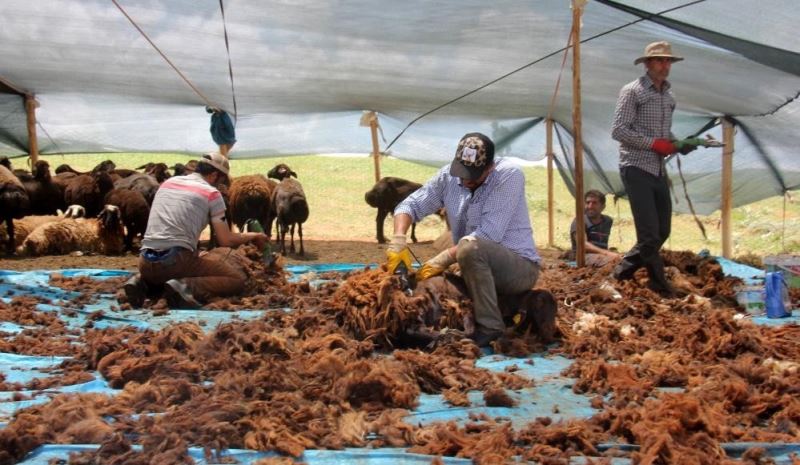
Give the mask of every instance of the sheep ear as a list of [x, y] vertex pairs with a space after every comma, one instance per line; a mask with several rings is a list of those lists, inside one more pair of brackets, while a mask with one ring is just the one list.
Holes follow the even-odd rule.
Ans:
[[134, 169], [139, 170], [145, 169], [147, 165], [144, 165], [140, 166]]
[[290, 170], [289, 173], [290, 175], [295, 177], [296, 178], [298, 177], [296, 173], [296, 172]]

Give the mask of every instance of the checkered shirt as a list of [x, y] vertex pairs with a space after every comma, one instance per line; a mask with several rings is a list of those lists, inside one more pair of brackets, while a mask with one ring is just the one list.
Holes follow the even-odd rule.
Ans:
[[659, 93], [649, 76], [645, 75], [621, 88], [615, 111], [611, 137], [620, 142], [620, 167], [633, 166], [657, 176], [665, 174], [664, 158], [651, 149], [654, 139], [661, 138], [675, 140], [671, 132], [672, 114], [676, 105], [669, 82], [665, 81]]
[[395, 215], [403, 213], [409, 214], [416, 223], [444, 206], [451, 226], [453, 242], [457, 243], [462, 237], [469, 235], [499, 243], [522, 257], [537, 263], [541, 261], [534, 240], [525, 194], [525, 179], [522, 171], [517, 165], [503, 159], [497, 159], [493, 171], [489, 174], [484, 183], [473, 192], [462, 186], [460, 179], [449, 174], [450, 164], [446, 165], [427, 183], [404, 200], [394, 211]]

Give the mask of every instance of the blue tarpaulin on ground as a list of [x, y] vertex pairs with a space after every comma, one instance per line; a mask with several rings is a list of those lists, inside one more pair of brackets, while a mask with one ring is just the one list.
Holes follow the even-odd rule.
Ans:
[[[445, 402], [442, 395], [421, 394], [418, 407], [409, 413], [407, 420], [412, 423], [427, 424], [439, 421], [466, 422], [473, 414], [485, 414], [494, 418], [500, 417], [510, 420], [515, 428], [520, 428], [538, 417], [549, 417], [556, 421], [574, 418], [587, 418], [597, 412], [589, 406], [589, 397], [572, 393], [572, 379], [560, 375], [572, 362], [565, 357], [534, 355], [518, 359], [489, 353], [476, 362], [477, 367], [499, 372], [515, 366], [515, 373], [534, 380], [536, 386], [508, 393], [518, 404], [512, 408], [486, 406], [481, 391], [469, 393], [470, 407], [454, 407]], [[249, 310], [229, 312], [201, 310], [170, 310], [167, 315], [155, 316], [144, 310], [118, 310], [114, 295], [98, 295], [98, 301], [79, 311], [59, 314], [72, 328], [83, 328], [89, 314], [102, 309], [103, 316], [93, 321], [94, 328], [130, 326], [140, 329], [159, 329], [176, 322], [195, 321], [210, 331], [222, 322], [259, 318], [266, 310]], [[15, 295], [35, 295], [52, 300], [50, 304], [38, 304], [39, 310], [59, 312], [62, 303], [76, 297], [78, 293], [66, 291], [49, 285], [50, 275], [55, 273], [69, 277], [89, 276], [95, 279], [126, 276], [129, 272], [113, 270], [72, 269], [73, 270], [14, 272], [0, 270], [0, 294], [5, 302]], [[308, 450], [297, 460], [313, 465], [362, 463], [367, 464], [428, 464], [432, 457], [408, 453], [401, 449], [349, 449], [342, 451], [328, 451]], [[27, 400], [13, 401], [14, 392], [0, 392], [0, 428], [20, 409], [46, 402], [53, 396], [65, 392], [93, 392], [114, 395], [118, 390], [111, 389], [99, 373], [94, 372], [95, 380], [75, 385], [50, 388], [43, 392], [15, 391], [25, 395]], [[0, 371], [8, 382], [26, 383], [34, 379], [50, 376], [49, 372], [68, 357], [32, 356], [0, 353]], [[26, 465], [46, 465], [50, 459], [64, 459], [72, 452], [92, 450], [98, 445], [46, 445], [35, 450], [22, 463]], [[327, 264], [316, 266], [293, 266], [286, 269], [300, 279], [316, 280], [319, 274], [331, 271], [345, 272], [364, 268], [363, 264]], [[779, 464], [790, 463], [787, 453], [800, 451], [800, 445], [783, 445], [765, 444]], [[275, 454], [240, 450], [230, 450], [224, 452], [244, 465]], [[0, 330], [12, 336], [24, 328], [20, 325], [1, 321]], [[198, 464], [206, 464], [202, 449], [193, 449], [189, 452]], [[443, 464], [472, 463], [467, 459], [444, 458]], [[734, 455], [743, 445], [734, 443], [729, 454]], [[585, 458], [576, 457], [570, 464], [585, 464]], [[615, 459], [614, 464], [628, 464], [629, 460]], [[743, 269], [727, 268], [735, 273]]]

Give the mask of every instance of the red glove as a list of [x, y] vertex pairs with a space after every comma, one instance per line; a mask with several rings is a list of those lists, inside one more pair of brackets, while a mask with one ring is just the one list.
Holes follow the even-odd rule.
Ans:
[[678, 151], [674, 144], [670, 140], [666, 139], [655, 139], [651, 147], [657, 153], [664, 157], [668, 156]]

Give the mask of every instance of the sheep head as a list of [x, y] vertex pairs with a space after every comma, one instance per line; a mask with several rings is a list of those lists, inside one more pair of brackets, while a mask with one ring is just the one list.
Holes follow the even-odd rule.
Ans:
[[78, 218], [85, 217], [86, 212], [84, 207], [80, 205], [75, 204], [68, 206], [64, 215], [67, 218]]
[[49, 163], [44, 160], [38, 160], [34, 166], [33, 174], [35, 179], [41, 181], [50, 181], [51, 177], [49, 169]]
[[101, 227], [101, 230], [107, 233], [122, 234], [123, 230], [122, 216], [119, 207], [114, 205], [106, 204], [103, 209], [98, 215], [98, 219]]
[[266, 175], [270, 178], [281, 180], [291, 176], [298, 177], [296, 172], [292, 171], [288, 165], [284, 164], [278, 164], [269, 171]]

